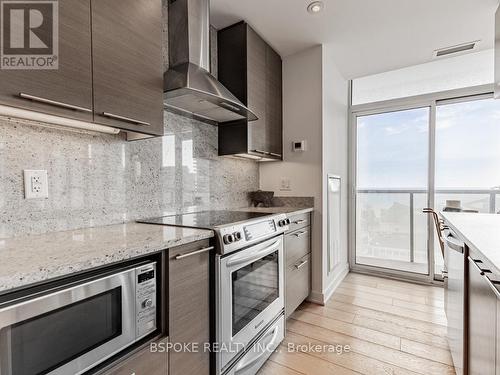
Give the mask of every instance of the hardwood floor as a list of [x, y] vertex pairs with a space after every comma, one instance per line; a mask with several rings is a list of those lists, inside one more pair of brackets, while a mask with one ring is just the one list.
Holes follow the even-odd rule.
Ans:
[[416, 374], [429, 375], [455, 374], [445, 335], [446, 329], [446, 319], [443, 308], [443, 288], [426, 286], [351, 273], [345, 279], [325, 307], [307, 303], [302, 304], [287, 322], [287, 331], [285, 339], [277, 352], [273, 354], [264, 367], [260, 370], [259, 375], [330, 375], [357, 374], [378, 375]]

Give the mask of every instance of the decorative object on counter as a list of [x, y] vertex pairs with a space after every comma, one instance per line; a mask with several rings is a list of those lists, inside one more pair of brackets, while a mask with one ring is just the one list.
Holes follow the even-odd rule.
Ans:
[[254, 207], [257, 207], [262, 203], [264, 207], [269, 207], [273, 206], [273, 202], [274, 192], [270, 191], [265, 191], [259, 190], [254, 192], [250, 192], [250, 198]]
[[461, 212], [462, 210], [461, 205], [461, 201], [459, 200], [446, 200], [446, 204], [443, 210], [443, 211], [448, 212]]
[[443, 212], [461, 212], [476, 213], [480, 212], [478, 210], [468, 209], [463, 209], [461, 206], [461, 201], [459, 200], [446, 200], [446, 205], [443, 210]]

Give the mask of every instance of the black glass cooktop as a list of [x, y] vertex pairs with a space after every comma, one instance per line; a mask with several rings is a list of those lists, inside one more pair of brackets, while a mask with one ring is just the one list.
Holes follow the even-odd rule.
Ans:
[[227, 225], [260, 217], [272, 215], [270, 213], [233, 211], [220, 211], [207, 211], [191, 213], [140, 220], [138, 221], [142, 223], [188, 227], [204, 229], [212, 229], [219, 226]]

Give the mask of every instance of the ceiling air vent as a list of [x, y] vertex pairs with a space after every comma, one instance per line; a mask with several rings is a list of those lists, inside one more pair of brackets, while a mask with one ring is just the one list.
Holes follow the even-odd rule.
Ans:
[[447, 56], [452, 55], [456, 55], [466, 53], [475, 50], [479, 41], [473, 41], [475, 42], [471, 42], [463, 44], [453, 46], [440, 49], [434, 51], [434, 58], [438, 58]]

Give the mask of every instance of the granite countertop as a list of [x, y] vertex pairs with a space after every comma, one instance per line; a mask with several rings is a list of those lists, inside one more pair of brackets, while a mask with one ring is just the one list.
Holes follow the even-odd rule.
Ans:
[[55, 232], [38, 235], [0, 239], [0, 293], [13, 289], [82, 271], [141, 256], [184, 244], [213, 237], [213, 231], [134, 223], [128, 223], [117, 225], [113, 225], [61, 232]]
[[496, 273], [500, 273], [500, 215], [496, 214], [466, 213], [460, 213], [444, 212], [439, 214], [445, 219], [446, 223], [468, 246], [472, 251], [478, 252], [484, 256], [491, 264], [497, 268]]
[[280, 207], [245, 207], [238, 210], [249, 212], [262, 212], [276, 214], [284, 213], [287, 214], [300, 214], [314, 211], [312, 207], [293, 207], [284, 206]]

